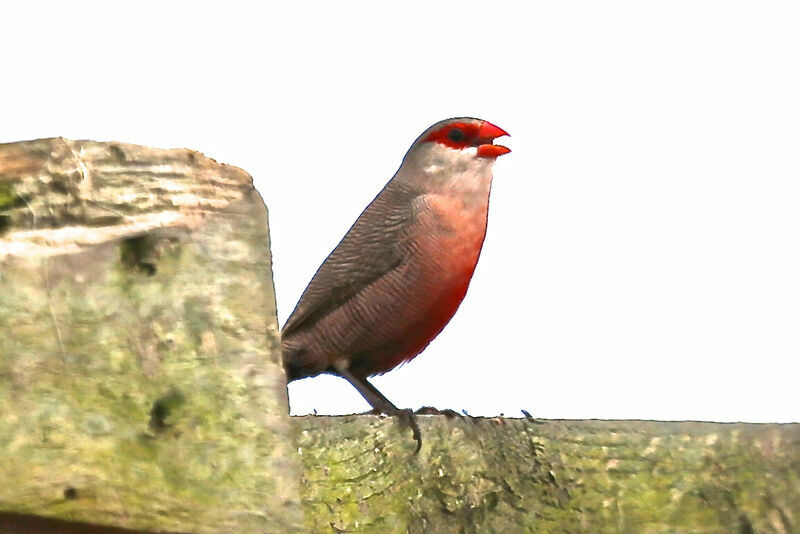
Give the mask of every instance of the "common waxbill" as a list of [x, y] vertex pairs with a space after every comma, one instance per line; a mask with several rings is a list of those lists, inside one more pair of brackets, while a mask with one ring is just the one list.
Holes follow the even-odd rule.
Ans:
[[413, 429], [418, 451], [422, 441], [411, 410], [400, 410], [367, 381], [367, 377], [386, 372], [418, 355], [444, 328], [462, 302], [476, 266], [485, 236], [493, 165], [497, 157], [511, 151], [492, 141], [508, 133], [483, 119], [455, 118], [439, 122], [427, 129], [409, 148], [398, 171], [358, 218], [341, 241], [320, 266], [282, 329], [282, 357], [289, 381], [331, 372], [348, 380], [374, 408], [386, 414], [403, 416]]

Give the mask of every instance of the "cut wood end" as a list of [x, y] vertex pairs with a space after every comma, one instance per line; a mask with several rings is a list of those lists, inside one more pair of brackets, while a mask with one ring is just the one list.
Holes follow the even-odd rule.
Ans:
[[253, 188], [251, 175], [237, 167], [221, 164], [197, 152], [186, 149], [161, 149], [116, 142], [74, 141], [60, 138], [0, 144], [0, 260], [13, 256], [32, 258], [81, 252], [85, 247], [147, 233], [157, 228], [172, 227], [190, 228], [200, 223], [207, 214], [221, 211]]

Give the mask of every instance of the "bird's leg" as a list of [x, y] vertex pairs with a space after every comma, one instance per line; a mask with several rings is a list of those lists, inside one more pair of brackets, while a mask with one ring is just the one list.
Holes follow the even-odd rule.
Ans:
[[387, 415], [398, 417], [412, 429], [413, 437], [417, 444], [414, 455], [418, 453], [422, 446], [421, 433], [414, 414], [411, 409], [399, 409], [390, 401], [364, 377], [354, 375], [346, 367], [336, 369], [338, 374], [344, 378], [354, 386], [373, 408]]

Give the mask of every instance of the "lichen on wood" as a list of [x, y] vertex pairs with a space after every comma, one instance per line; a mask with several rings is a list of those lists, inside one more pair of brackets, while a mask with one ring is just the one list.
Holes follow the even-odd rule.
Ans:
[[49, 139], [0, 146], [0, 362], [0, 499], [0, 510], [119, 526], [172, 531], [289, 531], [298, 524], [297, 465], [293, 460], [284, 379], [279, 359], [266, 210], [247, 173], [188, 150], [161, 150], [117, 143]]
[[307, 416], [294, 419], [298, 430], [298, 450], [304, 464], [303, 499], [308, 531], [446, 533], [484, 532], [489, 533], [639, 533], [707, 532], [712, 533], [791, 533], [800, 530], [800, 424], [777, 425], [631, 421], [539, 421], [531, 419], [419, 417], [424, 446], [416, 457], [411, 433], [390, 419], [371, 416], [325, 417]]

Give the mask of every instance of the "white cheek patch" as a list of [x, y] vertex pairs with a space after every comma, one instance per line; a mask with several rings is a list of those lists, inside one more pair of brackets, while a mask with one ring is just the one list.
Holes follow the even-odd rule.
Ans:
[[420, 168], [426, 177], [426, 181], [443, 181], [443, 183], [481, 183], [487, 180], [491, 180], [491, 169], [494, 162], [493, 158], [477, 157], [478, 147], [468, 147], [461, 149], [454, 149], [437, 143], [432, 145], [419, 161]]

